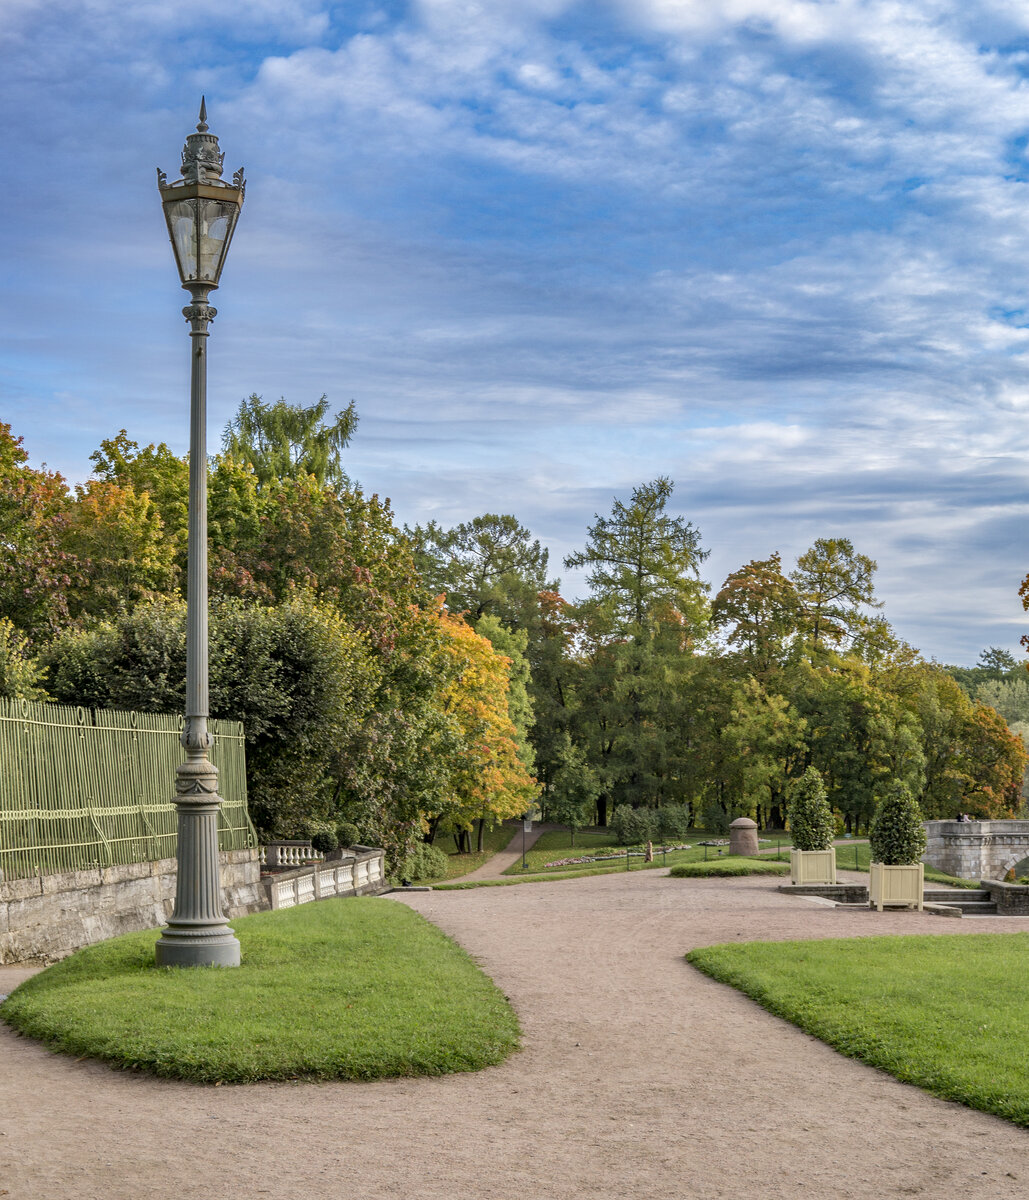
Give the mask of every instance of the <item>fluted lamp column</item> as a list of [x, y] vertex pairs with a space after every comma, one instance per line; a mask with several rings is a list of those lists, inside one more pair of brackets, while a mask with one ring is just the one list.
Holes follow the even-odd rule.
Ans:
[[170, 185], [164, 172], [158, 170], [158, 187], [182, 284], [193, 300], [182, 310], [191, 331], [191, 406], [190, 417], [186, 708], [181, 742], [187, 757], [176, 773], [177, 845], [177, 881], [174, 911], [155, 948], [158, 966], [239, 966], [241, 949], [223, 913], [218, 850], [219, 775], [209, 756], [208, 637], [207, 472], [206, 433], [206, 350], [209, 325], [217, 313], [207, 300], [216, 288], [244, 197], [243, 169], [236, 172], [230, 185], [221, 179], [223, 160], [217, 137], [208, 132], [206, 105], [202, 99], [196, 131], [188, 136], [182, 154], [182, 178]]

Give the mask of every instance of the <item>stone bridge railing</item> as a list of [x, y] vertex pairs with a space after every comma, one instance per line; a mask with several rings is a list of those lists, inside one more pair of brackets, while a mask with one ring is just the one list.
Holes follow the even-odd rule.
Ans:
[[1000, 880], [1011, 869], [1029, 857], [1029, 820], [959, 821], [926, 821], [927, 849], [922, 861], [936, 869], [960, 878], [979, 880]]

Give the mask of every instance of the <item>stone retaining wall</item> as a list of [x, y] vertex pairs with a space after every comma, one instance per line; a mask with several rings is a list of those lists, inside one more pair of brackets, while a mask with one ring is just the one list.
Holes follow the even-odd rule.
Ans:
[[[0, 965], [32, 960], [54, 962], [83, 947], [126, 932], [161, 927], [171, 914], [175, 895], [176, 859], [167, 859], [0, 882]], [[221, 873], [225, 910], [230, 919], [271, 907], [261, 880], [257, 848], [220, 853]]]
[[841, 884], [803, 884], [799, 885], [787, 884], [779, 885], [778, 892], [796, 896], [812, 896], [830, 899], [842, 904], [868, 904], [868, 885], [853, 883], [843, 883]]
[[983, 890], [987, 891], [991, 899], [997, 906], [998, 914], [1008, 916], [1029, 916], [1029, 886], [997, 881], [984, 881], [982, 883]]

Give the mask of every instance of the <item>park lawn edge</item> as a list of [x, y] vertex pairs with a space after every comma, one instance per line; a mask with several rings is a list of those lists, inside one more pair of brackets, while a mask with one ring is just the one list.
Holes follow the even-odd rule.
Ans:
[[[1011, 1075], [1011, 1038], [1005, 1033], [991, 1059], [976, 1058], [959, 1044], [973, 1021], [976, 1029], [986, 1030], [997, 990], [984, 987], [969, 958], [979, 947], [1019, 946], [1022, 956], [1029, 950], [1029, 933], [955, 935], [925, 934], [771, 942], [724, 943], [690, 950], [684, 957], [696, 970], [746, 995], [773, 1015], [792, 1024], [841, 1053], [941, 1099], [993, 1115], [1029, 1129], [1029, 1095], [1021, 1084], [1029, 1070], [1029, 1052], [1021, 1058], [1013, 1084], [1005, 1088], [996, 1082], [1006, 1070]], [[925, 946], [954, 952], [952, 967], [955, 993], [959, 987], [957, 972], [970, 971], [969, 989], [953, 1002], [955, 1012], [939, 1011], [948, 994], [938, 979], [927, 979], [923, 993], [912, 1001], [912, 953]], [[874, 980], [878, 1003], [873, 1021], [858, 1005], [869, 998], [844, 989], [840, 966], [852, 948], [883, 955], [879, 971], [865, 971], [865, 979]], [[790, 955], [827, 955], [824, 971], [813, 975], [791, 996]], [[1009, 989], [1018, 989], [1010, 967], [1005, 977]], [[905, 1019], [910, 1025], [907, 1045], [903, 1036]], [[935, 1007], [930, 1014], [923, 1005], [930, 999]], [[968, 997], [976, 1003], [969, 1016]], [[947, 1038], [947, 1019], [952, 1029]]]
[[[503, 876], [497, 879], [431, 884], [432, 891], [467, 890], [483, 887], [500, 887], [561, 881], [601, 875], [634, 874], [645, 870], [664, 869], [664, 864], [658, 861], [648, 863], [639, 863], [627, 870], [624, 866], [601, 867], [563, 870], [559, 869], [517, 877]], [[678, 864], [682, 866], [701, 866], [713, 868], [707, 871], [691, 873], [690, 877], [738, 877], [744, 875], [757, 875], [780, 876], [789, 874], [789, 863], [764, 862], [759, 858], [752, 858], [712, 859], [707, 862]], [[753, 862], [754, 866], [747, 870], [736, 870], [720, 871], [713, 869], [726, 864], [732, 865], [738, 862], [749, 864]], [[669, 877], [685, 877], [675, 875], [677, 867], [672, 867], [667, 869]]]
[[236, 968], [157, 968], [152, 961], [157, 929], [123, 935], [79, 951], [21, 984], [0, 1006], [0, 1021], [63, 1054], [96, 1059], [114, 1067], [206, 1084], [296, 1080], [367, 1080], [472, 1071], [499, 1064], [520, 1046], [521, 1029], [508, 1000], [465, 950], [414, 910], [397, 901], [368, 897], [334, 899], [232, 920], [242, 948], [243, 964]]
[[626, 874], [663, 865], [659, 864], [641, 864], [632, 868], [628, 873], [625, 867], [611, 867], [563, 871], [554, 870], [545, 874], [536, 873], [518, 877], [503, 876], [493, 879], [435, 884], [430, 885], [433, 891], [460, 890], [468, 890], [481, 887], [497, 887], [516, 886], [525, 884], [554, 882], [600, 875]]
[[673, 878], [727, 878], [757, 875], [781, 877], [790, 874], [790, 864], [776, 860], [764, 861], [758, 858], [745, 856], [731, 856], [720, 859], [704, 861], [681, 863], [670, 868], [669, 875]]

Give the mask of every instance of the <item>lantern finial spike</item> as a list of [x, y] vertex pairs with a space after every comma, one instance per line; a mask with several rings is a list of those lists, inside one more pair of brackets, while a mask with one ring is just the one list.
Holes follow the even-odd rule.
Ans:
[[202, 96], [199, 114], [199, 121], [197, 127], [198, 132], [204, 133], [208, 130], [207, 120], [206, 101], [204, 96]]

